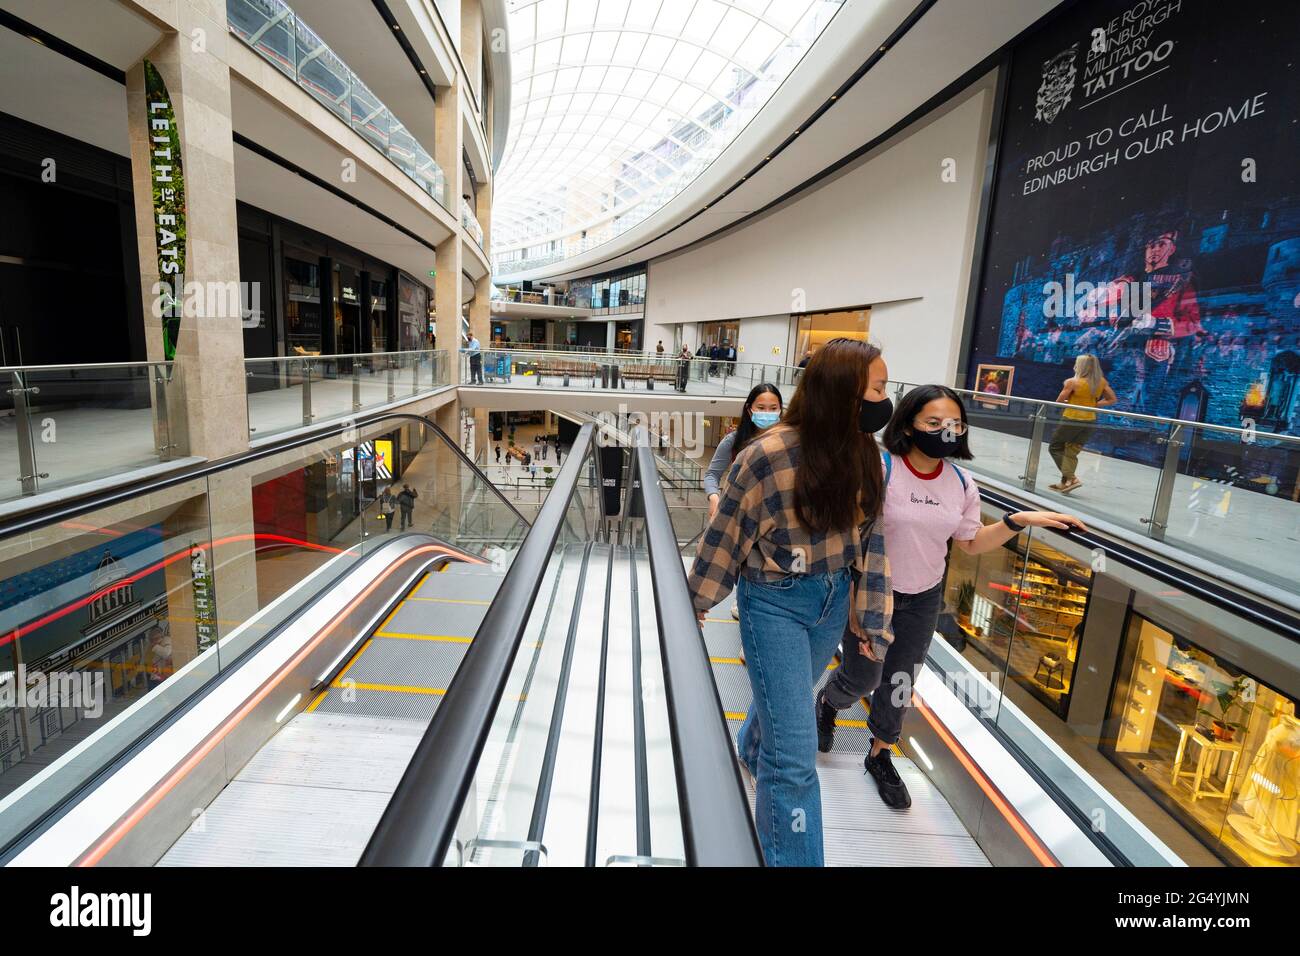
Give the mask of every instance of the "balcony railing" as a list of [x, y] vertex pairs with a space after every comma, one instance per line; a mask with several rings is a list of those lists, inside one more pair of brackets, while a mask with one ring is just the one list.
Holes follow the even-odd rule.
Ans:
[[475, 240], [480, 249], [484, 249], [484, 234], [481, 226], [474, 212], [467, 201], [462, 197], [461, 204], [461, 224]]
[[434, 200], [450, 212], [446, 177], [440, 167], [411, 133], [327, 45], [281, 0], [227, 0], [229, 30], [343, 121], [389, 159]]
[[[0, 502], [89, 482], [120, 478], [122, 474], [188, 456], [183, 444], [185, 406], [184, 369], [173, 361], [0, 368]], [[416, 351], [245, 359], [249, 439], [259, 439], [309, 425], [344, 419], [432, 392], [449, 384], [450, 365], [446, 351]]]
[[531, 290], [526, 291], [516, 287], [494, 289], [492, 301], [513, 303], [547, 305], [567, 307], [587, 307], [580, 304], [576, 296], [570, 292], [561, 292], [553, 289]]

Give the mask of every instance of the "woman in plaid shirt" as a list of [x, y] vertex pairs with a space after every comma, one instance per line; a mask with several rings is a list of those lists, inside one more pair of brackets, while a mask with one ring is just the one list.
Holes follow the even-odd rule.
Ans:
[[878, 519], [883, 495], [882, 462], [872, 434], [888, 422], [893, 406], [885, 394], [888, 372], [878, 347], [844, 337], [830, 342], [811, 358], [782, 422], [766, 430], [738, 455], [728, 475], [720, 505], [700, 545], [690, 576], [690, 588], [699, 618], [736, 587], [742, 644], [754, 699], [737, 741], [741, 759], [756, 781], [756, 826], [768, 865], [820, 866], [823, 861], [820, 791], [816, 772], [817, 728], [809, 702], [814, 685], [830, 661], [849, 619], [860, 640], [858, 652], [880, 661], [891, 640], [892, 589]]

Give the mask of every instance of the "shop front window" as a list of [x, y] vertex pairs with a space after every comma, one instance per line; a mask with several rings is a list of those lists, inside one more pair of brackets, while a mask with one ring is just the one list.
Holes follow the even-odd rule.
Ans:
[[402, 274], [399, 278], [398, 314], [399, 320], [399, 350], [417, 350], [425, 347], [425, 330], [428, 324], [428, 314], [430, 297], [428, 287]]
[[1120, 675], [1110, 709], [1111, 732], [1102, 750], [1227, 862], [1238, 865], [1296, 865], [1300, 823], [1300, 727], [1293, 700], [1230, 663], [1134, 612], [1126, 632]]
[[289, 355], [319, 355], [321, 351], [321, 308], [320, 271], [318, 262], [309, 262], [286, 256], [284, 260], [285, 292], [286, 345]]
[[616, 324], [615, 339], [615, 349], [637, 351], [641, 349], [642, 321], [621, 323]]
[[389, 302], [389, 281], [370, 280], [370, 317], [372, 350], [376, 352], [384, 352], [389, 350], [387, 331], [388, 326], [387, 321]]
[[358, 270], [349, 265], [338, 263], [335, 267], [334, 277], [335, 285], [335, 330], [336, 354], [345, 355], [360, 353], [361, 311], [361, 299], [360, 278]]
[[833, 338], [846, 337], [864, 341], [868, 340], [870, 327], [870, 307], [860, 309], [820, 312], [797, 315], [795, 342], [791, 364], [798, 364], [804, 356], [815, 351]]
[[1008, 669], [1009, 676], [1060, 717], [1066, 716], [1091, 582], [1091, 568], [1040, 542], [1020, 538], [997, 550], [974, 556], [953, 548], [947, 587], [949, 606], [956, 611], [958, 625], [968, 643], [991, 664]]

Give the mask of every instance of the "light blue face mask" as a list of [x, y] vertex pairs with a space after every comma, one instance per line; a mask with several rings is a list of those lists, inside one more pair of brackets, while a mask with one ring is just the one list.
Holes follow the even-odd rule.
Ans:
[[776, 412], [770, 412], [750, 411], [751, 419], [758, 428], [763, 429], [767, 428], [777, 423], [780, 417], [780, 413]]

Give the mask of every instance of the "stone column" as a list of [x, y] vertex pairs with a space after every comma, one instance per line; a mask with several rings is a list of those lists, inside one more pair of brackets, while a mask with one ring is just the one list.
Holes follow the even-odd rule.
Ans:
[[[463, 344], [461, 336], [461, 276], [463, 269], [463, 251], [459, 229], [438, 246], [436, 254], [435, 307], [437, 348], [447, 350], [451, 364], [451, 384], [460, 384], [465, 377], [459, 351]], [[435, 158], [447, 179], [447, 201], [454, 217], [459, 224], [461, 213], [463, 132], [461, 123], [460, 102], [463, 93], [459, 76], [451, 87], [438, 87], [435, 99]]]
[[461, 0], [461, 33], [460, 52], [462, 61], [469, 76], [474, 98], [482, 105], [484, 98], [483, 71], [482, 67], [483, 53], [483, 15], [480, 0]]
[[[166, 393], [172, 456], [190, 454], [217, 460], [248, 448], [246, 384], [244, 373], [229, 70], [227, 60], [229, 38], [224, 4], [193, 0], [175, 0], [168, 6], [176, 27], [126, 73], [133, 184], [148, 359], [165, 359], [160, 311], [155, 305], [160, 290], [159, 235], [165, 250], [183, 245], [184, 262], [182, 299], [185, 309], [175, 344], [175, 366]], [[175, 209], [155, 209], [154, 187], [184, 190], [183, 236]], [[146, 61], [165, 85], [175, 120], [173, 139], [166, 109], [146, 86]]]

